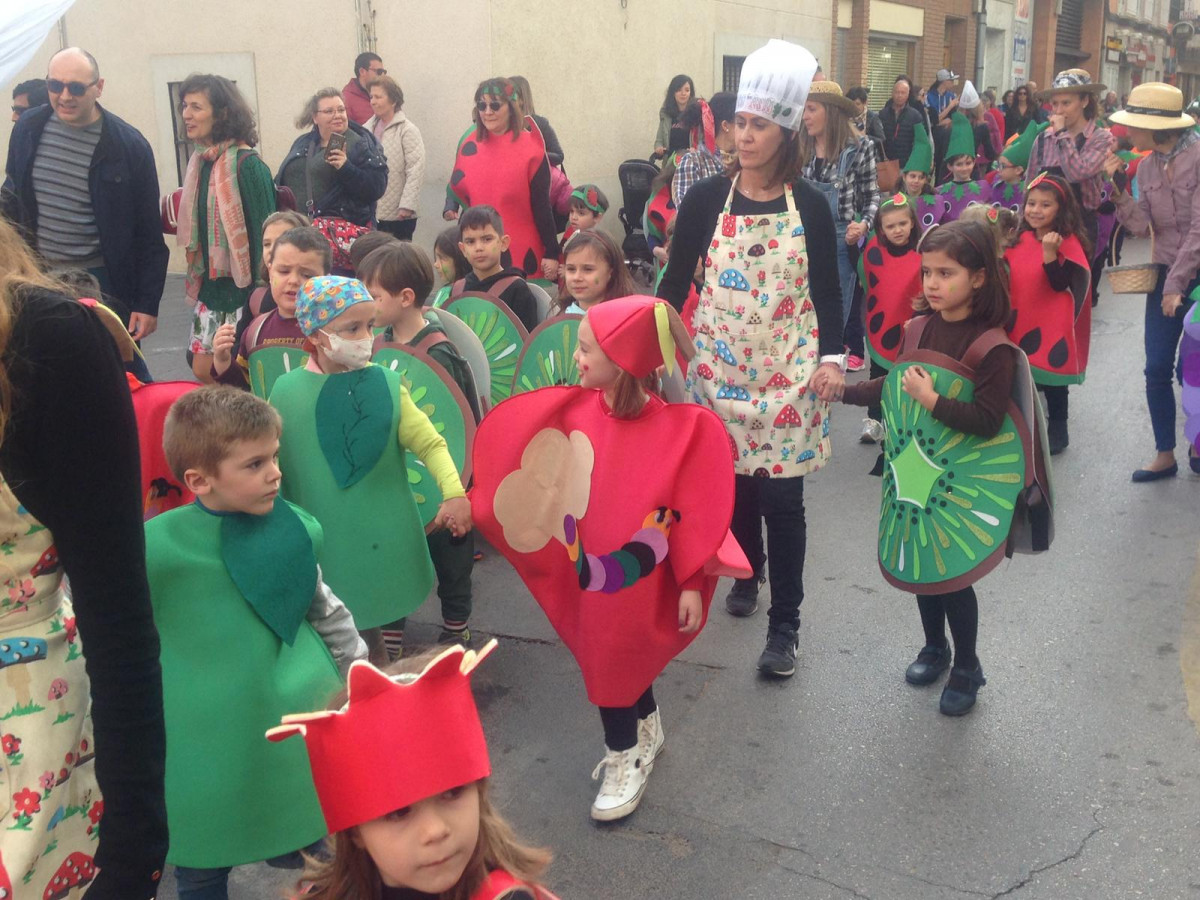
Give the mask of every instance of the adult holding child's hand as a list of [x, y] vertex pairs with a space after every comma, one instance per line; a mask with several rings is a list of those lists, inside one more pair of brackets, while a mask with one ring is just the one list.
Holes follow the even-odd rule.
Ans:
[[448, 221], [457, 218], [459, 208], [483, 205], [491, 206], [500, 214], [505, 234], [512, 237], [504, 266], [511, 264], [522, 270], [527, 277], [543, 276], [552, 281], [557, 275], [558, 242], [556, 225], [550, 199], [550, 168], [543, 137], [535, 122], [521, 113], [519, 94], [508, 78], [492, 78], [481, 83], [475, 93], [474, 125], [461, 138], [448, 189], [448, 199], [444, 216]]

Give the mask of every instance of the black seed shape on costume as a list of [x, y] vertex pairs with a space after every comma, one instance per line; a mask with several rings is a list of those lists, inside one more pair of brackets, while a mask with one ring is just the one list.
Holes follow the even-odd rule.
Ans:
[[903, 333], [903, 325], [897, 324], [890, 329], [882, 336], [881, 341], [884, 349], [891, 350], [898, 346], [901, 341]]
[[539, 262], [532, 248], [529, 248], [525, 255], [522, 268], [526, 273], [537, 273], [540, 268]]
[[478, 150], [477, 144], [473, 141], [468, 141], [464, 143], [460, 149], [460, 153], [464, 156], [472, 156], [476, 154]]
[[876, 245], [869, 248], [866, 255], [867, 261], [874, 265], [883, 265], [883, 258], [880, 246]]
[[456, 168], [452, 174], [450, 181], [451, 185], [457, 185], [465, 176], [465, 172]]
[[1042, 334], [1039, 327], [1032, 330], [1022, 337], [1019, 343], [1020, 349], [1030, 356], [1034, 355], [1040, 347], [1042, 342]]
[[1047, 360], [1050, 366], [1056, 368], [1062, 367], [1067, 361], [1069, 357], [1069, 348], [1065, 337], [1054, 344], [1048, 354]]
[[878, 303], [878, 298], [876, 294], [872, 293], [868, 293], [866, 303], [866, 307], [868, 312], [872, 311]]
[[868, 324], [869, 331], [873, 334], [877, 332], [882, 327], [885, 317], [883, 312], [880, 312], [870, 317]]
[[622, 546], [621, 550], [627, 552], [637, 560], [640, 568], [640, 577], [648, 577], [655, 565], [655, 556], [653, 550], [647, 544], [639, 542], [629, 542]]
[[873, 289], [878, 286], [880, 280], [877, 275], [872, 271], [868, 276], [868, 281], [869, 287]]

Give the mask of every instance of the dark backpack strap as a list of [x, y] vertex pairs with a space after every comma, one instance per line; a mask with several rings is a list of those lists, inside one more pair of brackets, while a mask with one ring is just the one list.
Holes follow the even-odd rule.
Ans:
[[960, 362], [973, 373], [977, 370], [980, 364], [990, 351], [1001, 345], [1015, 346], [1009, 339], [1003, 328], [997, 327], [987, 330], [974, 340], [967, 349]]
[[501, 279], [491, 286], [487, 291], [488, 294], [499, 299], [504, 292], [514, 283], [519, 280], [526, 280], [520, 276], [508, 276]]
[[919, 347], [920, 339], [931, 316], [926, 315], [912, 317], [905, 325], [900, 355], [906, 355], [916, 351]]
[[264, 286], [253, 289], [248, 299], [248, 305], [250, 313], [254, 318], [262, 314], [262, 307], [268, 288]]
[[251, 323], [247, 330], [249, 336], [249, 340], [247, 346], [247, 356], [257, 348], [262, 329], [271, 312], [258, 315]]
[[466, 278], [461, 278], [454, 282], [451, 287], [449, 298], [450, 299], [456, 298], [465, 292]]
[[428, 353], [431, 348], [439, 344], [449, 342], [448, 336], [442, 332], [435, 332], [428, 335], [415, 345], [415, 349]]

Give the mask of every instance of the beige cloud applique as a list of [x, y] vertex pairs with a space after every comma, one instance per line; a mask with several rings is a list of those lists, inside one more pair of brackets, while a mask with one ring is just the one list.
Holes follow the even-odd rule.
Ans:
[[568, 515], [580, 520], [586, 512], [589, 500], [591, 476], [594, 464], [594, 449], [584, 432], [573, 431], [569, 436], [556, 429], [547, 428], [537, 433], [523, 451], [520, 468], [504, 478], [494, 496], [494, 511], [509, 546], [518, 552], [529, 553], [538, 552], [552, 537], [565, 545], [564, 518]]

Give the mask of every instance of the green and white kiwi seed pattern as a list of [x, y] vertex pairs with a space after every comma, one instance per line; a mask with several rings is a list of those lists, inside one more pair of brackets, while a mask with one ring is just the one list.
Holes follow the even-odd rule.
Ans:
[[[956, 431], [938, 420], [901, 389], [902, 373], [916, 362], [897, 363], [885, 379], [882, 406], [887, 430], [878, 551], [881, 569], [892, 584], [922, 594], [930, 586], [941, 588], [933, 593], [965, 587], [994, 566], [1004, 552], [1018, 497], [1024, 486], [1026, 458], [1021, 436], [1008, 414], [999, 432], [989, 439]], [[966, 402], [973, 400], [974, 384], [965, 376], [922, 361], [940, 395]]]

